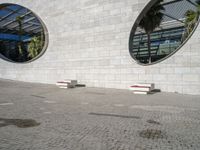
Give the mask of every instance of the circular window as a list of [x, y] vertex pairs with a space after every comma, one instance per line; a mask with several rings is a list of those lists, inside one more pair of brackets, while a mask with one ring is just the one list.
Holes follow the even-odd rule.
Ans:
[[153, 64], [161, 61], [167, 58], [176, 52], [189, 38], [194, 31], [197, 25], [199, 19], [200, 11], [200, 0], [155, 0], [157, 1], [152, 0], [145, 8], [139, 16], [136, 21], [133, 27], [130, 35], [129, 48], [130, 53], [133, 58], [140, 64], [144, 65]]
[[47, 32], [46, 28], [38, 16], [37, 16], [30, 10], [26, 8], [19, 5], [13, 4], [1, 4], [0, 7], [0, 57], [6, 60], [13, 62], [28, 62], [34, 60], [39, 57], [43, 54], [47, 47]]

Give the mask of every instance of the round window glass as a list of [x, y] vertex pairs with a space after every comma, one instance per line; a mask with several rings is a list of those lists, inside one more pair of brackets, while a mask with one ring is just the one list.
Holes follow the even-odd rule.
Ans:
[[194, 31], [198, 23], [200, 12], [200, 0], [152, 0], [147, 5], [137, 19], [132, 29], [130, 36], [129, 46], [129, 50], [131, 55], [138, 63], [146, 65], [151, 64], [162, 61], [176, 52], [189, 38]]
[[28, 62], [37, 58], [43, 54], [45, 49], [46, 49], [47, 43], [47, 32], [46, 28], [40, 19], [30, 10], [26, 8], [19, 5], [13, 4], [0, 4], [0, 57], [6, 60], [13, 62]]

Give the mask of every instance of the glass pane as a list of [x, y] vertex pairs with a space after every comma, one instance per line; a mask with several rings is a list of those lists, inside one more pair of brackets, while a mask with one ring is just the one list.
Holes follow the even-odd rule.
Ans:
[[144, 64], [151, 64], [162, 60], [169, 55], [171, 55], [179, 49], [191, 35], [197, 24], [199, 19], [200, 9], [200, 0], [192, 0], [188, 1], [182, 0], [158, 0], [154, 2], [153, 6], [144, 8], [147, 9], [145, 14], [141, 14], [142, 17], [139, 17], [133, 27], [130, 38], [130, 53], [133, 58], [137, 60], [137, 62]]
[[0, 55], [7, 59], [16, 62], [26, 62], [31, 60], [39, 56], [43, 50], [45, 45], [46, 37], [45, 35], [46, 33], [44, 26], [41, 22], [40, 20], [33, 12], [26, 8], [18, 5], [12, 4], [1, 4], [0, 7]]

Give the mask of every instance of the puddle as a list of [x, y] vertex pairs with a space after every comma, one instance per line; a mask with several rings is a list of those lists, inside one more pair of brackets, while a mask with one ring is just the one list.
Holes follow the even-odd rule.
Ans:
[[152, 139], [161, 139], [166, 138], [166, 133], [160, 130], [152, 129], [146, 129], [148, 130], [143, 130], [139, 133], [140, 137], [150, 139], [154, 140]]
[[28, 119], [12, 119], [0, 118], [0, 127], [6, 127], [4, 126], [14, 125], [20, 128], [26, 128], [38, 126], [41, 124], [35, 121], [36, 120]]
[[146, 121], [148, 122], [147, 123], [158, 125], [161, 125], [161, 123], [153, 120], [151, 119]]

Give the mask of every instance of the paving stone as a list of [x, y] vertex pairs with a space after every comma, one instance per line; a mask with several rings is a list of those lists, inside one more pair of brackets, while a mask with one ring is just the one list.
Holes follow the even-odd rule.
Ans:
[[[0, 149], [3, 150], [196, 150], [200, 149], [200, 100], [200, 96], [183, 95], [172, 93], [158, 93], [150, 95], [135, 95], [131, 92], [127, 90], [121, 90], [97, 88], [88, 88], [60, 89], [53, 85], [36, 84], [4, 80], [0, 80], [0, 103], [14, 103], [11, 105], [0, 105]], [[38, 125], [30, 126], [28, 125], [24, 128], [18, 124], [20, 120], [25, 121], [30, 120]], [[55, 103], [43, 103], [46, 101]]]

